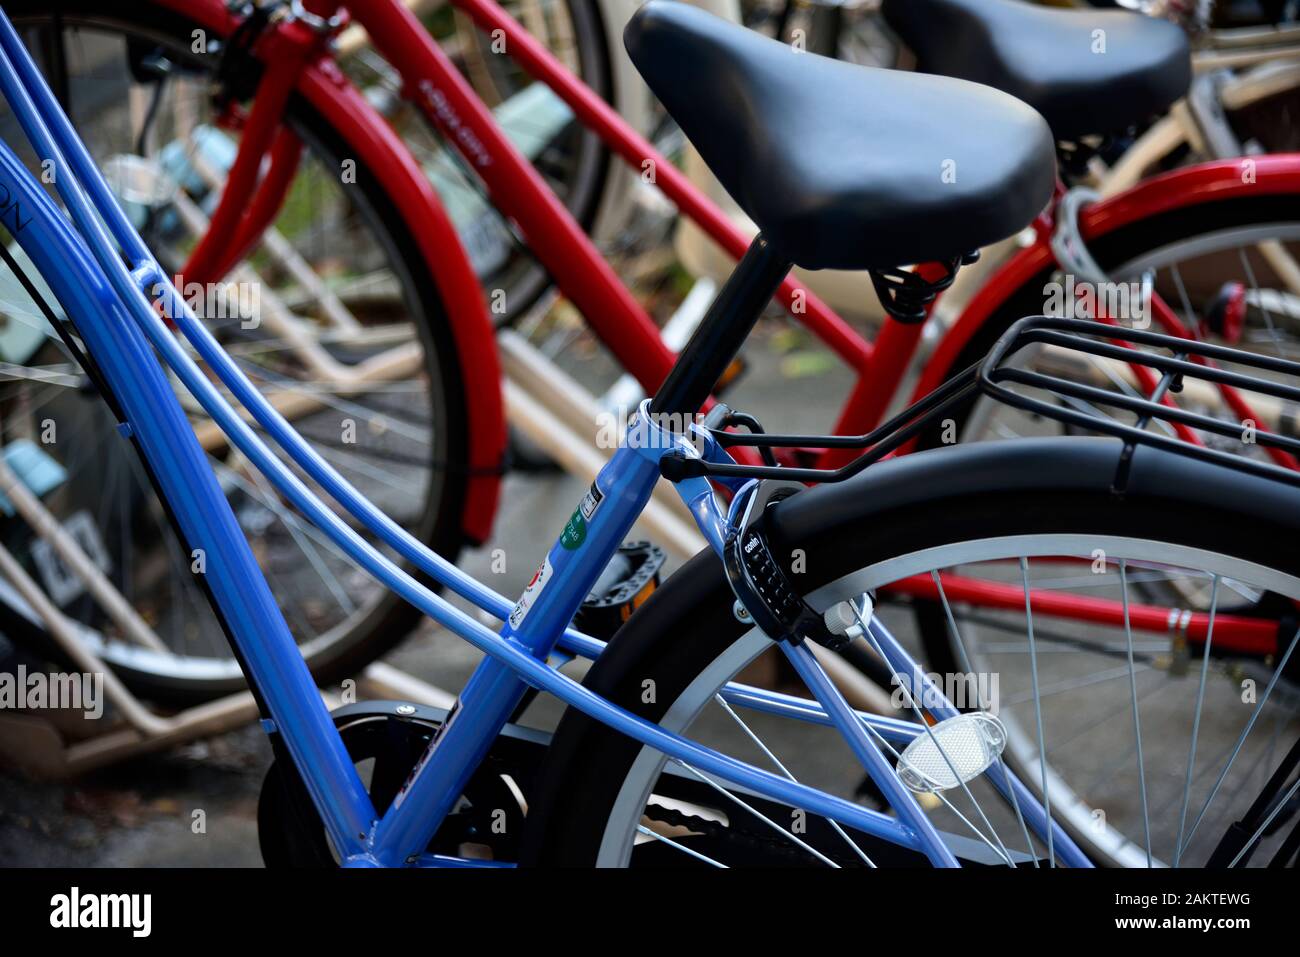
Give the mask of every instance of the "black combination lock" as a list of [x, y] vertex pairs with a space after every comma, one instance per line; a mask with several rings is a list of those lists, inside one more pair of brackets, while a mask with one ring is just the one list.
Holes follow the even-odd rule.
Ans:
[[769, 507], [804, 488], [801, 484], [789, 482], [764, 481], [751, 493], [739, 525], [728, 536], [724, 556], [724, 563], [733, 591], [756, 625], [772, 639], [796, 641], [805, 637], [833, 649], [842, 647], [850, 642], [849, 637], [832, 634], [826, 626], [823, 617], [805, 602], [772, 552], [766, 533]]

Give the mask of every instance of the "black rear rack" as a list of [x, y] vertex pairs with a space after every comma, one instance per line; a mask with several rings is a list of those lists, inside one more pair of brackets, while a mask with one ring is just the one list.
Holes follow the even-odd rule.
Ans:
[[[1125, 467], [1136, 445], [1146, 445], [1300, 487], [1300, 470], [1287, 464], [1247, 457], [1250, 445], [1276, 450], [1284, 460], [1300, 454], [1300, 439], [1263, 428], [1260, 423], [1210, 417], [1165, 402], [1166, 397], [1183, 392], [1189, 380], [1205, 382], [1218, 389], [1226, 402], [1230, 393], [1245, 403], [1244, 393], [1265, 394], [1300, 406], [1300, 363], [1189, 339], [1083, 320], [1039, 316], [1021, 319], [1006, 332], [981, 364], [977, 375], [979, 391], [1015, 408], [1087, 430], [1120, 438], [1126, 445], [1121, 467]], [[1161, 375], [1149, 397], [1113, 392], [1073, 380], [1016, 366], [1010, 362], [1020, 350], [1039, 344], [1147, 368]], [[1238, 441], [1241, 451], [1212, 448], [1147, 428], [1157, 420]], [[1134, 413], [1136, 421], [1131, 424], [1011, 389], [1010, 384], [1032, 387], [1050, 395]], [[1281, 381], [1256, 375], [1252, 371], [1287, 377]], [[1244, 371], [1220, 367], [1225, 362]]]
[[[705, 424], [705, 431], [723, 448], [756, 447], [762, 450], [768, 465], [760, 466], [710, 462], [678, 452], [665, 455], [660, 461], [661, 474], [673, 482], [692, 477], [776, 479], [805, 482], [832, 483], [847, 479], [911, 441], [954, 406], [966, 401], [976, 393], [978, 365], [973, 365], [872, 432], [858, 436], [773, 434], [762, 432], [753, 417], [735, 413], [724, 406], [717, 406]], [[775, 464], [769, 451], [777, 448], [804, 449], [864, 449], [863, 454], [839, 469], [817, 469]], [[744, 433], [726, 431], [726, 426], [741, 423], [752, 430]]]
[[[1115, 487], [1123, 488], [1134, 448], [1146, 445], [1300, 487], [1300, 438], [1265, 429], [1260, 423], [1211, 417], [1176, 406], [1171, 400], [1193, 379], [1214, 386], [1229, 406], [1248, 407], [1244, 392], [1270, 396], [1300, 406], [1300, 363], [1188, 339], [1084, 320], [1036, 316], [1019, 320], [1002, 336], [988, 356], [870, 433], [857, 436], [763, 434], [752, 418], [721, 409], [707, 433], [722, 447], [757, 447], [769, 464], [761, 466], [708, 462], [676, 453], [661, 460], [661, 472], [672, 481], [688, 477], [779, 479], [821, 483], [838, 483], [908, 444], [954, 409], [981, 393], [1023, 411], [1094, 433], [1117, 437], [1125, 443]], [[1012, 360], [1025, 348], [1041, 345], [1148, 369], [1157, 380], [1148, 396], [1112, 391], [1058, 375], [1018, 366]], [[770, 451], [779, 448], [808, 449], [863, 449], [862, 454], [838, 470], [775, 465]], [[1187, 438], [1163, 434], [1149, 427], [1156, 421], [1238, 441], [1240, 450], [1207, 447]], [[1082, 409], [1078, 405], [1133, 413], [1133, 423]], [[1272, 451], [1273, 462], [1246, 455], [1252, 445]], [[726, 431], [726, 425], [743, 424], [749, 432]], [[1011, 387], [1031, 387], [1043, 394], [1026, 394]]]

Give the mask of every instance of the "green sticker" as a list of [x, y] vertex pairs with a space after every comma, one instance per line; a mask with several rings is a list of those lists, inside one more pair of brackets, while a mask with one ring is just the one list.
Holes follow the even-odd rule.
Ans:
[[576, 509], [567, 523], [561, 536], [560, 543], [565, 550], [576, 550], [584, 543], [587, 532], [587, 526], [580, 509]]

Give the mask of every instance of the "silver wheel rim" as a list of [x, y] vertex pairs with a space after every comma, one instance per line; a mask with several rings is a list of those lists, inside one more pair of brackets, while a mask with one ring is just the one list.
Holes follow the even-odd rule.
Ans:
[[[1240, 559], [1201, 549], [1133, 537], [1045, 534], [982, 539], [926, 549], [893, 558], [847, 574], [807, 596], [813, 607], [821, 609], [911, 575], [973, 562], [1054, 556], [1090, 557], [1094, 549], [1101, 548], [1110, 556], [1214, 573], [1228, 579], [1237, 579], [1290, 598], [1300, 599], [1300, 578]], [[666, 762], [662, 754], [644, 746], [638, 753], [619, 790], [602, 835], [596, 862], [601, 867], [626, 867], [636, 840], [636, 825]], [[659, 726], [684, 736], [719, 689], [772, 644], [762, 632], [751, 628], [699, 673], [667, 709]], [[1094, 856], [1122, 866], [1146, 866], [1146, 854], [1140, 846], [1108, 825], [1100, 833], [1093, 825], [1092, 809], [1049, 764], [1047, 779], [1053, 817]], [[1040, 766], [1017, 722], [1009, 722], [1008, 757], [1020, 779], [1041, 798]]]

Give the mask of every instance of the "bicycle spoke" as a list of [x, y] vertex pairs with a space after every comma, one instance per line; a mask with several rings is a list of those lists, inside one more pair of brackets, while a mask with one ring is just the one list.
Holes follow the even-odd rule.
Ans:
[[1277, 801], [1273, 809], [1229, 864], [1228, 867], [1234, 867], [1261, 836], [1274, 819], [1286, 806], [1300, 788], [1300, 778], [1298, 778], [1279, 801]]
[[[390, 416], [385, 412], [358, 404], [336, 393], [335, 386], [327, 383], [325, 388], [317, 388], [315, 382], [299, 380], [277, 375], [269, 370], [254, 363], [240, 362], [241, 369], [252, 378], [261, 382], [271, 383], [273, 387], [262, 387], [261, 391], [269, 396], [278, 391], [287, 391], [309, 395], [323, 406], [371, 425], [377, 424], [387, 431], [392, 431], [411, 441], [425, 444], [429, 444], [429, 429], [409, 426], [403, 419]], [[371, 388], [371, 382], [365, 385], [366, 394], [379, 391]], [[386, 383], [378, 381], [372, 385], [382, 388]], [[408, 384], [402, 384], [403, 392], [411, 388]]]
[[1184, 846], [1184, 835], [1200, 727], [1217, 608], [1219, 579], [1216, 574], [1212, 588], [1206, 639], [1199, 682], [1184, 785], [1180, 807], [1179, 828], [1175, 846], [1173, 864], [1175, 868], [1179, 867]]
[[1184, 319], [1199, 337], [1203, 337], [1203, 331], [1201, 327], [1201, 318], [1198, 312], [1192, 308], [1188, 294], [1177, 261], [1170, 263], [1170, 272], [1176, 287], [1184, 312]]
[[1144, 758], [1143, 754], [1136, 679], [1133, 657], [1133, 647], [1131, 625], [1129, 614], [1129, 599], [1125, 560], [1121, 559], [1119, 565], [1122, 595], [1124, 628], [1128, 652], [1128, 665], [1137, 761], [1142, 809], [1147, 866], [1152, 867], [1151, 837]]
[[[1106, 713], [1102, 717], [1075, 731], [1063, 739], [1054, 740], [1053, 745], [1049, 747], [1047, 753], [1051, 755], [1060, 752], [1068, 752], [1070, 745], [1078, 739], [1086, 736], [1110, 721], [1118, 719], [1121, 715], [1114, 713]], [[1139, 701], [1144, 702], [1156, 698], [1173, 684], [1165, 682], [1143, 690], [1139, 694]], [[1136, 748], [1125, 750], [1124, 761], [1131, 754], [1136, 754]]]
[[1238, 798], [1249, 794], [1252, 784], [1258, 779], [1259, 786], [1263, 785], [1269, 777], [1269, 770], [1273, 765], [1280, 739], [1283, 723], [1283, 716], [1279, 714], [1273, 719], [1273, 728], [1263, 752], [1256, 758], [1252, 767], [1237, 775], [1237, 782], [1231, 792], [1227, 792], [1227, 799], [1218, 807], [1212, 820], [1215, 826], [1226, 819], [1237, 805]]
[[840, 865], [792, 833], [763, 814], [725, 787], [719, 784], [709, 776], [683, 761], [673, 758], [672, 762], [694, 775], [722, 795], [736, 804], [772, 829], [831, 867], [839, 869]]
[[881, 788], [900, 820], [911, 826], [930, 848], [924, 853], [946, 866], [955, 866], [956, 858], [943, 842], [940, 835], [874, 742], [856, 711], [850, 706], [836, 685], [831, 681], [803, 640], [797, 643], [783, 642], [781, 649], [814, 699], [822, 705], [840, 732], [843, 739], [876, 784]]
[[[1130, 669], [1126, 666], [1120, 666], [1113, 669], [1097, 672], [1091, 675], [1049, 683], [1041, 687], [1037, 696], [1031, 691], [1027, 698], [1024, 693], [1013, 696], [1007, 700], [1007, 705], [1013, 707], [1024, 703], [1036, 697], [1041, 700], [1087, 687], [1127, 677]], [[1147, 671], [1152, 669], [1141, 669]]]
[[637, 831], [642, 834], [677, 850], [691, 857], [716, 868], [727, 868], [727, 866], [680, 843], [656, 832], [642, 824], [637, 824]]
[[[967, 675], [973, 675], [974, 673], [966, 648], [942, 583], [938, 570], [931, 570], [931, 576], [939, 595], [950, 633], [957, 645], [961, 666]], [[1016, 816], [1018, 825], [1025, 840], [1027, 851], [1036, 869], [1040, 867], [1019, 802], [1003, 759], [999, 756], [996, 762], [1002, 774], [1004, 783]]]
[[[909, 688], [910, 678], [907, 682], [891, 664], [896, 684], [902, 691], [907, 704], [932, 743], [942, 756], [950, 772], [977, 811], [981, 819], [998, 844], [995, 848], [984, 836], [982, 832], [957, 811], [959, 816], [1011, 866], [1015, 867], [1014, 860], [981, 806], [970, 791], [967, 783], [958, 773], [946, 749], [939, 744], [925, 716], [917, 705]], [[850, 605], [866, 640], [886, 664], [891, 662], [870, 630], [869, 625], [855, 601], [850, 600]], [[933, 792], [948, 803], [936, 788]], [[949, 805], [952, 810], [956, 808]]]
[[1256, 302], [1265, 322], [1270, 340], [1277, 347], [1280, 343], [1280, 338], [1266, 304], [1264, 302], [1252, 268], [1244, 248], [1238, 247], [1238, 255], [1249, 284], [1255, 295]]
[[[797, 779], [753, 730], [731, 707], [720, 694], [715, 694], [714, 698], [716, 702], [739, 726], [750, 739], [764, 754], [778, 771], [790, 781], [798, 783]], [[870, 867], [876, 867], [870, 858], [836, 821], [826, 818], [827, 822], [861, 860]]]
[[[936, 798], [955, 816], [964, 824], [996, 855], [1007, 862], [1014, 869], [1016, 866], [1008, 851], [995, 845], [991, 839], [958, 808], [941, 790], [930, 792]], [[896, 763], [901, 760], [902, 754], [895, 748], [873, 727], [863, 721], [863, 725], [881, 748], [892, 756]]]
[[[192, 580], [191, 566], [193, 557], [157, 501], [150, 498], [147, 506], [151, 512], [161, 549], [172, 570], [169, 588], [175, 608], [188, 608], [189, 622], [211, 621], [211, 607], [201, 593], [184, 584]], [[215, 653], [223, 656], [228, 653], [228, 641], [220, 628], [206, 630], [196, 625], [187, 635], [187, 639], [193, 635], [207, 633], [210, 639], [201, 650], [202, 654]], [[137, 488], [151, 488], [151, 480], [142, 460], [133, 453], [125, 457]], [[174, 653], [182, 654], [178, 646]]]
[[1220, 789], [1248, 736], [1282, 674], [1300, 638], [1300, 629], [1298, 629], [1272, 676], [1235, 745], [1189, 832], [1182, 849], [1189, 845], [1208, 809]]
[[356, 610], [356, 606], [346, 589], [326, 563], [314, 544], [308, 540], [306, 530], [316, 528], [309, 523], [302, 524], [287, 510], [282, 513], [270, 504], [277, 496], [270, 484], [257, 469], [251, 469], [250, 475], [255, 487], [261, 490], [264, 502], [276, 514], [281, 515], [281, 522], [326, 587], [346, 614], [350, 614]]
[[1041, 704], [1039, 693], [1039, 680], [1029, 579], [1028, 560], [1022, 556], [1019, 560], [1021, 570], [1025, 601], [1027, 632], [1030, 651], [1031, 673], [1034, 700], [1041, 775], [1042, 793], [1046, 817], [1048, 824], [1046, 828], [1049, 862], [1049, 867], [1055, 868], [1055, 855], [1051, 814], [1050, 793], [1048, 788], [1046, 754]]

